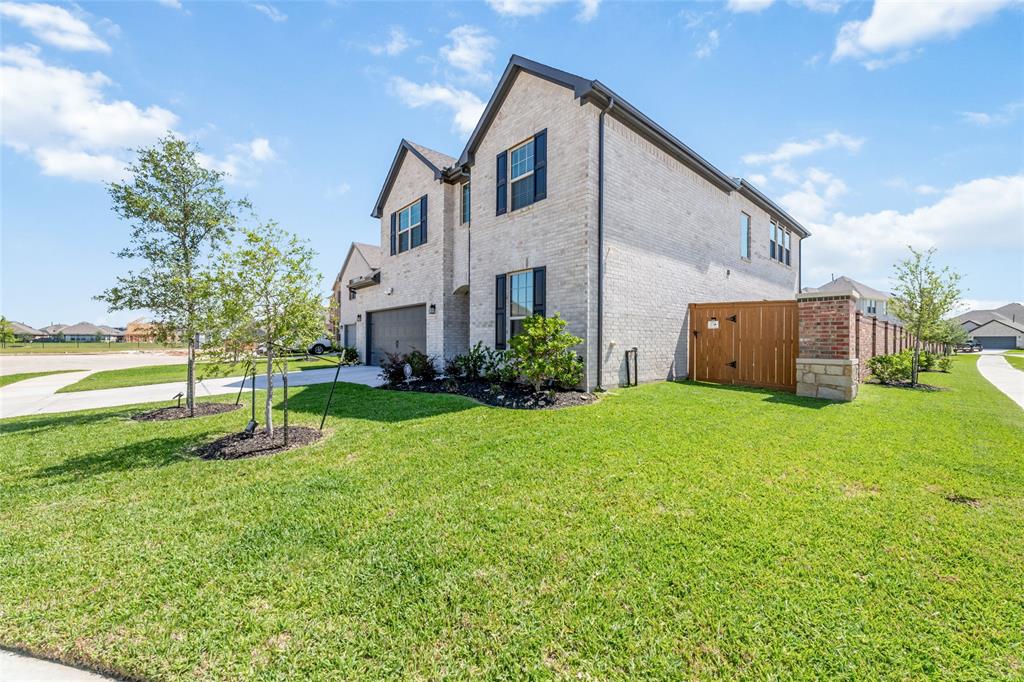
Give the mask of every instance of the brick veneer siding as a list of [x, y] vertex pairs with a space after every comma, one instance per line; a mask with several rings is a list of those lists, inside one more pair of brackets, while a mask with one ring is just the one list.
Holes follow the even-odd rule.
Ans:
[[856, 327], [856, 306], [857, 294], [845, 295], [823, 296], [813, 294], [798, 294], [799, 336], [799, 355], [796, 361], [797, 395], [852, 402], [856, 397], [860, 375], [859, 362], [856, 354], [859, 343]]

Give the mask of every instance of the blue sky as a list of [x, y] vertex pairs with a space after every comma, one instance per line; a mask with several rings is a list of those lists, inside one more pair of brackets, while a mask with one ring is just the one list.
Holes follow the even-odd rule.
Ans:
[[118, 177], [132, 147], [148, 144], [169, 128], [202, 145], [208, 165], [230, 172], [229, 192], [251, 198], [260, 214], [313, 241], [327, 290], [352, 240], [376, 242], [379, 227], [369, 214], [402, 136], [456, 156], [511, 53], [516, 53], [607, 84], [723, 170], [749, 179], [786, 207], [815, 233], [805, 246], [804, 283], [812, 286], [842, 273], [885, 289], [892, 266], [909, 245], [938, 247], [940, 260], [965, 274], [968, 299], [986, 306], [1024, 298], [1024, 7], [1014, 2], [918, 3], [740, 0], [727, 3], [544, 2], [540, 0], [440, 3], [166, 2], [52, 4], [2, 2], [2, 267], [0, 301], [5, 316], [37, 326], [86, 320], [122, 324], [133, 315], [108, 312], [92, 298], [129, 266], [112, 255], [127, 239], [128, 229], [112, 214], [103, 181]]

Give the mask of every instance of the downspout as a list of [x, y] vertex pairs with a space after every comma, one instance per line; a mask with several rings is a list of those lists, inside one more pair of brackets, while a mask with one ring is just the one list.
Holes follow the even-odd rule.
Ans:
[[597, 375], [596, 390], [603, 390], [602, 382], [603, 364], [603, 295], [604, 273], [604, 233], [603, 229], [604, 209], [604, 124], [605, 116], [615, 105], [615, 97], [609, 96], [608, 104], [601, 112], [599, 118], [599, 149], [598, 172], [598, 206], [597, 233], [598, 250], [597, 273], [598, 284], [597, 299], [597, 357], [596, 361]]

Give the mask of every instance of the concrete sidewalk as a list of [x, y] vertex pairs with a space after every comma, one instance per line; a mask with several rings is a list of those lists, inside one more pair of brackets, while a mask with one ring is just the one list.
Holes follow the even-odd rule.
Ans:
[[[4, 418], [49, 413], [53, 413], [165, 401], [169, 403], [177, 393], [185, 391], [185, 381], [149, 385], [56, 394], [56, 389], [79, 380], [89, 373], [83, 372], [45, 376], [14, 383], [0, 389], [0, 417]], [[197, 397], [237, 393], [243, 382], [241, 377], [202, 380], [196, 384]], [[341, 368], [338, 381], [373, 386], [380, 385], [379, 368], [359, 365]], [[334, 380], [336, 368], [288, 372], [290, 387], [330, 382]], [[256, 389], [266, 388], [266, 376], [257, 376]], [[282, 376], [274, 375], [274, 387], [282, 386]], [[245, 389], [249, 390], [251, 379], [245, 382]]]
[[102, 682], [116, 679], [81, 669], [47, 661], [4, 649], [0, 649], [0, 680], [7, 682]]
[[1024, 372], [1016, 369], [1008, 363], [1002, 354], [984, 353], [978, 357], [977, 366], [980, 374], [1024, 409]]

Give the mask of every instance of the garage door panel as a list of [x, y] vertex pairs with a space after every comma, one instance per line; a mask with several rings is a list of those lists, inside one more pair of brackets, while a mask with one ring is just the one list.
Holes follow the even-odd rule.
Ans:
[[1016, 346], [1015, 337], [1009, 336], [975, 336], [974, 340], [979, 343], [986, 349], [1014, 349]]
[[426, 351], [426, 311], [424, 305], [373, 312], [369, 313], [370, 364], [378, 366], [386, 353], [407, 353], [413, 350]]

